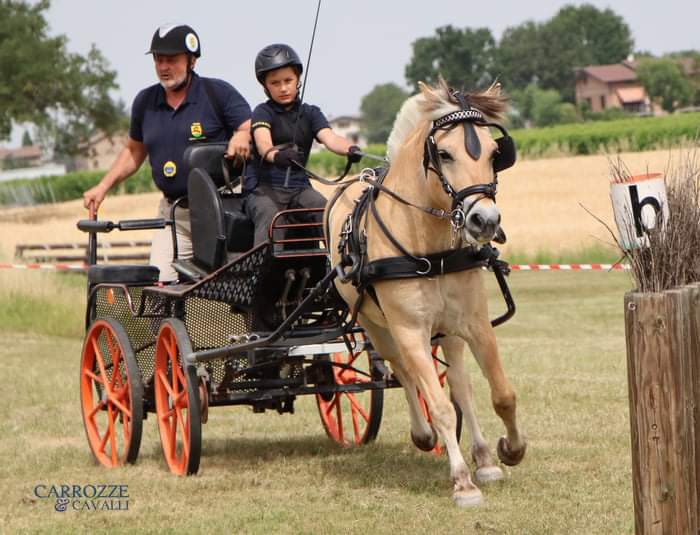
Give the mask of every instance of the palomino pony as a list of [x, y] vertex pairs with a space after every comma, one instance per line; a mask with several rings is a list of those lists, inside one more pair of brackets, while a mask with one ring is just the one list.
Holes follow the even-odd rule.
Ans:
[[[498, 120], [507, 106], [496, 85], [483, 93], [464, 94], [450, 91], [443, 81], [435, 88], [422, 84], [420, 93], [406, 101], [398, 115], [388, 142], [389, 169], [383, 180], [356, 180], [338, 192], [326, 210], [327, 234], [333, 263], [345, 266], [342, 282], [336, 281], [338, 291], [351, 307], [359, 307], [358, 318], [378, 353], [391, 364], [392, 370], [404, 389], [410, 413], [412, 440], [419, 449], [431, 450], [440, 436], [445, 443], [450, 464], [454, 501], [461, 506], [480, 504], [482, 493], [473, 482], [456, 438], [456, 414], [452, 403], [441, 386], [431, 356], [431, 338], [438, 334], [448, 366], [447, 377], [452, 398], [460, 406], [470, 432], [472, 457], [476, 464], [475, 481], [483, 483], [503, 478], [503, 471], [495, 464], [481, 432], [472, 405], [471, 384], [463, 361], [466, 341], [490, 385], [493, 407], [505, 425], [506, 435], [498, 441], [498, 456], [505, 465], [516, 465], [523, 459], [527, 442], [516, 421], [516, 396], [502, 369], [493, 329], [488, 316], [487, 297], [480, 267], [486, 264], [480, 250], [500, 233], [500, 214], [495, 204], [496, 172], [512, 165], [515, 159], [514, 145], [503, 128], [489, 120]], [[419, 407], [418, 390], [426, 401], [433, 421], [430, 425]], [[497, 141], [491, 137], [489, 126], [500, 129], [504, 136]]]

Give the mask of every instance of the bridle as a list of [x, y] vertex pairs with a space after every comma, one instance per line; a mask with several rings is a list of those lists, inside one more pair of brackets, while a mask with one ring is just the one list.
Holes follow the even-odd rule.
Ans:
[[[436, 175], [444, 191], [452, 200], [450, 212], [450, 218], [453, 234], [460, 232], [466, 223], [468, 215], [478, 201], [484, 198], [489, 198], [495, 201], [498, 183], [497, 173], [512, 166], [516, 162], [515, 144], [505, 128], [498, 124], [486, 121], [482, 113], [469, 105], [464, 95], [456, 91], [451, 94], [461, 105], [462, 109], [447, 114], [435, 120], [430, 131], [425, 140], [424, 147], [423, 167], [427, 179], [430, 171]], [[463, 123], [465, 150], [473, 160], [478, 160], [481, 155], [481, 145], [474, 126], [492, 127], [499, 130], [502, 136], [496, 140], [497, 148], [493, 160], [494, 177], [492, 182], [469, 186], [458, 191], [450, 184], [442, 169], [437, 142], [435, 136], [438, 131], [448, 131]], [[465, 207], [464, 200], [472, 196], [478, 196]]]

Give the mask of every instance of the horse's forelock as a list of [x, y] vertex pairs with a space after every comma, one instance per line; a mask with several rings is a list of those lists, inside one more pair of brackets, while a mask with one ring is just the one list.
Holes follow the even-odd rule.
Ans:
[[[412, 132], [423, 122], [428, 123], [452, 112], [461, 109], [461, 104], [452, 94], [445, 80], [441, 78], [435, 87], [419, 82], [420, 92], [405, 101], [396, 117], [393, 127], [387, 142], [387, 154], [390, 161], [394, 159], [399, 149], [404, 143]], [[501, 120], [508, 106], [508, 99], [500, 95], [500, 84], [494, 83], [486, 91], [465, 93], [466, 101], [473, 107], [480, 111], [488, 120], [495, 121]]]

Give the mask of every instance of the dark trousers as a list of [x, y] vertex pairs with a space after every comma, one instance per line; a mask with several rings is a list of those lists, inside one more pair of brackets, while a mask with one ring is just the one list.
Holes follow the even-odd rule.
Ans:
[[[327, 202], [325, 197], [311, 187], [297, 188], [279, 188], [259, 184], [256, 188], [247, 194], [245, 206], [246, 212], [253, 222], [255, 227], [255, 237], [254, 242], [256, 246], [269, 239], [269, 227], [276, 213], [282, 210], [304, 208], [324, 208]], [[322, 212], [307, 215], [305, 220], [299, 217], [297, 222], [322, 222]]]

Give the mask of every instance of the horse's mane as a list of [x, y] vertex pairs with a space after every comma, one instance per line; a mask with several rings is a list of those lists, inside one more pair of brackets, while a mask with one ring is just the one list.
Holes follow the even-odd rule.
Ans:
[[[396, 118], [387, 142], [387, 158], [392, 161], [411, 133], [422, 123], [428, 123], [449, 113], [461, 109], [460, 103], [453, 97], [452, 93], [444, 79], [440, 78], [437, 88], [419, 81], [420, 92], [406, 100], [403, 104]], [[465, 98], [470, 105], [480, 111], [487, 119], [495, 121], [500, 119], [507, 108], [507, 98], [500, 96], [500, 84], [494, 83], [486, 91], [471, 93], [465, 93]]]

